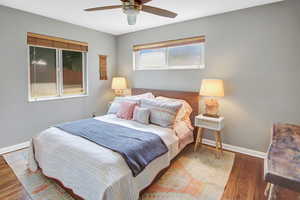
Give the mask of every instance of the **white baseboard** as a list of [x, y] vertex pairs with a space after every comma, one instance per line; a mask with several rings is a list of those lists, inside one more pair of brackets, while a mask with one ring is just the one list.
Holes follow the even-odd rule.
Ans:
[[0, 149], [0, 155], [14, 151], [21, 149], [26, 148], [30, 146], [30, 141], [28, 141], [23, 143], [22, 143], [7, 147], [1, 148]]
[[[264, 158], [266, 157], [266, 153], [258, 151], [245, 148], [237, 146], [227, 144], [223, 144], [223, 148], [227, 150], [244, 154], [260, 158]], [[15, 145], [3, 148], [0, 149], [0, 155], [3, 154], [21, 149], [26, 148], [30, 146], [30, 141], [29, 141]], [[211, 146], [215, 146], [215, 141], [207, 139], [203, 139], [203, 143]]]
[[[237, 146], [230, 145], [228, 144], [224, 144], [223, 142], [223, 148], [227, 150], [244, 154], [260, 158], [264, 158], [263, 159], [266, 157], [266, 153], [258, 151], [245, 148]], [[203, 139], [203, 143], [211, 146], [215, 146], [215, 141], [207, 139]]]

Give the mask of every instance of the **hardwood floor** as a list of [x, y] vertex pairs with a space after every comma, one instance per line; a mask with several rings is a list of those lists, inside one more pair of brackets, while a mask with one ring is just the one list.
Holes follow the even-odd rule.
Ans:
[[[266, 184], [263, 180], [263, 160], [258, 158], [257, 158], [237, 153], [236, 154], [234, 165], [223, 195], [222, 200], [267, 200], [264, 196], [264, 191]], [[17, 178], [2, 156], [0, 156], [0, 200], [31, 200], [30, 196], [26, 192]], [[283, 192], [285, 193], [283, 200], [295, 200], [296, 198], [294, 193], [287, 190]]]
[[237, 153], [236, 153], [234, 165], [229, 179], [226, 186], [225, 191], [223, 194], [222, 200], [266, 200], [266, 197], [264, 195], [264, 190], [266, 186], [266, 182], [264, 182], [263, 177], [263, 160], [258, 158], [253, 157]]
[[31, 200], [30, 196], [27, 193], [13, 172], [4, 159], [2, 155], [0, 158], [0, 200]]

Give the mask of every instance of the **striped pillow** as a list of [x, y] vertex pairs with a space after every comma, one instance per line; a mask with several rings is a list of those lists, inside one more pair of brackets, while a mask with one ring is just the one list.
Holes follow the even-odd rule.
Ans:
[[172, 127], [174, 123], [177, 113], [181, 107], [183, 103], [176, 101], [168, 101], [157, 99], [142, 99], [141, 102], [141, 107], [150, 109], [150, 122], [157, 125], [164, 127]]
[[159, 96], [160, 97], [156, 97], [156, 99], [160, 99], [168, 101], [179, 101], [183, 104], [179, 111], [178, 111], [177, 115], [175, 119], [175, 124], [180, 122], [183, 121], [188, 125], [191, 130], [193, 130], [194, 129], [191, 122], [190, 117], [191, 114], [193, 110], [189, 103], [184, 100], [180, 99], [177, 99], [165, 97]]

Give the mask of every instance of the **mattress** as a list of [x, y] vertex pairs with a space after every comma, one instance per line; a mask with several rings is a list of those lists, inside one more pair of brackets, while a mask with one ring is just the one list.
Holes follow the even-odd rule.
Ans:
[[141, 131], [151, 132], [160, 136], [168, 148], [168, 152], [150, 163], [138, 176], [133, 177], [131, 172], [124, 159], [119, 154], [80, 137], [72, 135], [54, 127], [49, 128], [41, 133], [33, 139], [34, 149], [34, 154], [30, 155], [29, 165], [31, 170], [35, 170], [35, 165], [38, 165], [46, 176], [58, 179], [67, 188], [72, 189], [75, 194], [85, 199], [92, 200], [137, 200], [139, 197], [139, 192], [151, 184], [152, 181], [161, 170], [169, 166], [170, 162], [184, 147], [183, 145], [179, 150], [179, 139], [171, 128], [165, 128], [154, 125], [146, 125], [133, 121], [120, 119], [113, 115], [103, 115], [94, 119], [116, 124]]

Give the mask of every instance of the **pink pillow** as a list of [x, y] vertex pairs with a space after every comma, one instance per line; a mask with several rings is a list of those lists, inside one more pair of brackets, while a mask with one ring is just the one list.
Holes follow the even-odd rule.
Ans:
[[117, 113], [117, 117], [122, 119], [131, 120], [133, 116], [133, 112], [135, 107], [137, 104], [133, 102], [122, 102], [120, 105], [119, 111]]

